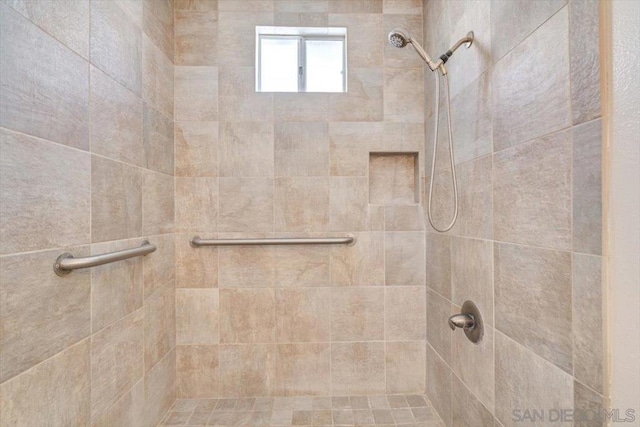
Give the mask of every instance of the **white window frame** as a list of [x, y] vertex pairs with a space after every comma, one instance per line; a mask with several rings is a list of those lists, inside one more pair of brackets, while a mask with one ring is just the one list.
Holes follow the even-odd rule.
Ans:
[[337, 27], [333, 28], [297, 27], [262, 27], [258, 26], [256, 29], [256, 92], [263, 92], [261, 88], [261, 48], [263, 39], [294, 39], [298, 41], [298, 88], [297, 93], [307, 92], [306, 87], [307, 66], [306, 61], [306, 41], [341, 41], [343, 46], [342, 65], [342, 91], [333, 93], [347, 93], [347, 39], [346, 28]]

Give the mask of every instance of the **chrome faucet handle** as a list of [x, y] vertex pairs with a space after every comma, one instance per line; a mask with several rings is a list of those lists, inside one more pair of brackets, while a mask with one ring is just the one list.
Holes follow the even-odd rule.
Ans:
[[462, 305], [460, 314], [455, 314], [448, 319], [448, 326], [454, 331], [458, 328], [462, 329], [469, 340], [475, 344], [479, 343], [481, 341], [484, 334], [484, 327], [481, 313], [472, 301], [467, 300]]
[[465, 330], [472, 330], [475, 328], [476, 324], [474, 316], [470, 314], [457, 314], [452, 316], [448, 319], [448, 323], [450, 328], [455, 331], [456, 328], [461, 328]]

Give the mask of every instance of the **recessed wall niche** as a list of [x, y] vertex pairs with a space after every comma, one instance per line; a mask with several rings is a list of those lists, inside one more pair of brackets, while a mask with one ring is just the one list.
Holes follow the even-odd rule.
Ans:
[[418, 152], [370, 152], [369, 157], [369, 201], [371, 204], [392, 205], [412, 205], [419, 202], [418, 167]]

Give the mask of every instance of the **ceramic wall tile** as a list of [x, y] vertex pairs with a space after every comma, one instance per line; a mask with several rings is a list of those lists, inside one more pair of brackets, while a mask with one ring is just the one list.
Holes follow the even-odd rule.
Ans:
[[331, 354], [330, 345], [325, 343], [309, 344], [280, 344], [276, 346], [275, 380], [274, 393], [279, 396], [290, 396], [331, 395], [330, 378]]
[[329, 120], [334, 121], [381, 121], [384, 115], [383, 88], [383, 73], [381, 68], [350, 68], [348, 72], [348, 93], [334, 93], [329, 95]]
[[571, 130], [566, 130], [497, 153], [494, 157], [494, 235], [497, 240], [560, 249], [571, 250], [572, 213], [571, 208], [571, 176], [572, 134]]
[[[89, 270], [91, 281], [91, 317], [92, 331], [97, 331], [141, 307], [143, 303], [143, 262], [142, 258], [133, 258], [119, 262], [96, 267]], [[92, 254], [98, 254], [133, 248], [142, 244], [141, 238], [114, 242], [95, 244], [91, 247]]]
[[[274, 96], [280, 95], [272, 93], [256, 91], [256, 81], [255, 70], [254, 66], [232, 67], [225, 63], [220, 67], [219, 74], [219, 102], [221, 106], [219, 113], [220, 121], [229, 122], [270, 122], [274, 120]], [[280, 118], [282, 120], [281, 116], [275, 116]]]
[[143, 0], [143, 12], [142, 27], [145, 33], [162, 52], [172, 61], [174, 60], [174, 9], [172, 0]]
[[176, 176], [187, 176], [216, 177], [218, 174], [218, 156], [219, 148], [218, 131], [219, 127], [217, 122], [176, 122], [175, 127], [175, 172]]
[[573, 164], [572, 168], [573, 196], [573, 251], [595, 254], [602, 254], [603, 240], [603, 210], [602, 159], [603, 143], [602, 124], [600, 119], [574, 127], [573, 133]]
[[92, 418], [99, 418], [131, 388], [144, 375], [144, 340], [143, 309], [137, 311], [97, 332], [91, 338], [91, 410]]
[[218, 347], [214, 345], [181, 345], [176, 347], [176, 393], [179, 398], [210, 398], [217, 397], [220, 381]]
[[157, 364], [176, 344], [176, 299], [174, 291], [172, 290], [165, 294], [150, 300], [145, 304], [144, 321], [144, 356], [145, 370], [147, 371]]
[[162, 234], [174, 232], [174, 216], [175, 212], [174, 193], [174, 178], [172, 176], [146, 170], [143, 174], [142, 203], [143, 221], [143, 234], [147, 235]]
[[221, 123], [219, 129], [219, 141], [220, 153], [219, 170], [220, 176], [231, 177], [271, 177], [274, 173], [274, 130], [273, 123], [243, 122], [235, 123]]
[[225, 202], [220, 204], [219, 222], [221, 231], [236, 232], [269, 231], [273, 230], [273, 212], [274, 196], [273, 192], [274, 184], [272, 178], [220, 178], [220, 199]]
[[385, 367], [384, 343], [376, 342], [361, 342], [357, 343], [334, 343], [331, 348], [331, 368], [332, 392], [336, 395], [355, 395], [378, 394], [384, 393], [386, 389], [384, 373]]
[[142, 232], [142, 171], [138, 168], [97, 156], [92, 156], [91, 161], [91, 237], [93, 242], [130, 238], [140, 236]]
[[[572, 356], [572, 330], [571, 326], [572, 312], [571, 270], [572, 264], [570, 253], [504, 244], [495, 244], [495, 300], [496, 328], [534, 352], [568, 372], [572, 372], [573, 367]], [[526, 330], [521, 329], [521, 321], [522, 317], [538, 319], [536, 323]]]
[[380, 287], [353, 287], [349, 288], [332, 288], [331, 293], [331, 340], [336, 341], [353, 341], [382, 340], [384, 336], [384, 289]]
[[175, 77], [175, 92], [174, 109], [176, 121], [217, 121], [218, 117], [218, 68], [212, 67], [176, 66], [174, 71]]
[[383, 64], [383, 54], [385, 41], [383, 23], [383, 15], [379, 13], [370, 13], [364, 14], [353, 13], [349, 14], [329, 14], [329, 26], [334, 27], [346, 27], [348, 32], [347, 45], [349, 67], [381, 67]]
[[90, 8], [90, 3], [74, 0], [33, 2], [25, 0], [7, 0], [6, 3], [18, 12], [84, 58], [89, 58]]
[[420, 232], [385, 232], [385, 284], [388, 286], [424, 286], [425, 282], [425, 273], [426, 269], [425, 264], [424, 233]]
[[299, 177], [293, 178], [283, 177], [275, 180], [274, 208], [275, 224], [275, 229], [282, 231], [322, 231], [327, 230], [329, 223], [329, 194], [330, 182], [328, 177]]
[[91, 67], [90, 100], [89, 108], [91, 125], [90, 130], [90, 136], [91, 152], [106, 157], [139, 166], [143, 165], [144, 157], [142, 129], [140, 125], [142, 118], [142, 102], [137, 96], [95, 67]]
[[604, 318], [603, 307], [602, 258], [598, 256], [593, 256], [577, 254], [573, 254], [573, 324], [574, 374], [576, 378], [599, 393], [603, 393], [605, 373], [604, 337], [603, 322]]
[[461, 307], [466, 300], [472, 300], [478, 307], [483, 316], [485, 324], [492, 325], [494, 314], [493, 259], [493, 245], [490, 241], [451, 237], [451, 274], [452, 302]]
[[[86, 270], [78, 271], [68, 277], [59, 277], [52, 272], [52, 263], [61, 251], [55, 250], [0, 257], [0, 317], [3, 327], [0, 336], [1, 346], [0, 355], [3, 362], [0, 368], [0, 378], [3, 383], [88, 336], [91, 331], [90, 273]], [[67, 248], [77, 256], [89, 255], [89, 247], [81, 247]]]
[[220, 373], [221, 382], [220, 387], [220, 397], [249, 397], [272, 396], [274, 389], [276, 349], [274, 345], [255, 344], [249, 345], [223, 345], [219, 347]]
[[144, 164], [146, 168], [169, 175], [174, 175], [174, 123], [171, 117], [160, 112], [145, 103], [144, 105], [143, 126]]
[[222, 343], [260, 343], [273, 342], [275, 338], [275, 294], [273, 289], [221, 289], [220, 294], [220, 339]]
[[[142, 42], [142, 79], [143, 97], [144, 101], [151, 105], [168, 117], [173, 117], [174, 113], [174, 67], [170, 59], [145, 35]], [[182, 94], [179, 89], [183, 88], [175, 87], [176, 94]], [[179, 104], [177, 98], [175, 104]]]
[[424, 342], [419, 341], [413, 342], [387, 342], [385, 350], [386, 354], [386, 376], [387, 380], [386, 389], [386, 393], [413, 393], [422, 394], [425, 388], [425, 369], [426, 365], [425, 348]]
[[591, 0], [582, 2], [570, 1], [569, 7], [570, 56], [571, 72], [571, 91], [573, 118], [573, 123], [578, 124], [601, 116], [600, 71], [601, 58], [600, 53], [600, 15], [599, 2]]
[[[565, 128], [571, 124], [570, 101], [571, 102], [568, 30], [568, 14], [565, 7], [550, 19], [521, 44], [499, 61], [494, 68], [492, 85], [494, 116], [494, 149], [499, 150]], [[502, 1], [495, 4], [507, 4], [509, 9], [514, 6], [518, 16], [528, 17], [522, 11], [521, 7], [531, 7], [536, 9], [538, 5], [563, 4], [564, 0], [552, 2], [520, 2]], [[493, 40], [500, 40], [499, 32]], [[547, 64], [547, 67], [540, 67], [541, 63]], [[512, 40], [511, 36], [501, 39]]]
[[275, 294], [276, 300], [275, 310], [276, 324], [276, 341], [281, 342], [329, 342], [331, 338], [331, 290], [327, 288], [303, 289], [286, 288], [284, 289], [277, 289]]
[[218, 321], [219, 303], [220, 298], [217, 289], [176, 289], [176, 343], [179, 345], [209, 345], [218, 343], [220, 335]]
[[142, 55], [143, 51], [141, 30], [129, 17], [125, 11], [115, 2], [99, 1], [91, 4], [91, 30], [90, 53], [91, 62], [127, 88], [140, 95], [142, 86]]
[[47, 423], [62, 424], [88, 425], [91, 421], [90, 378], [90, 352], [88, 340], [84, 340], [40, 364], [33, 369], [9, 381], [3, 383], [0, 387], [0, 406], [3, 416], [0, 424], [4, 426], [25, 425], [42, 425]]
[[217, 64], [217, 35], [218, 31], [217, 22], [217, 12], [214, 10], [175, 10], [175, 65], [184, 65], [209, 66]]
[[218, 190], [219, 183], [217, 178], [200, 177], [196, 178], [176, 178], [175, 183], [175, 191], [176, 195], [175, 204], [176, 207], [175, 212], [176, 230], [183, 232], [211, 232], [217, 230], [218, 225], [218, 207], [219, 203]]
[[570, 375], [554, 366], [502, 334], [496, 333], [496, 416], [505, 427], [517, 425], [516, 420], [513, 416], [513, 411], [518, 409], [523, 411], [527, 408], [545, 408], [559, 410], [573, 408], [573, 382]]
[[[2, 128], [1, 132], [0, 185], [0, 198], [3, 208], [0, 214], [0, 225], [2, 244], [0, 252], [4, 254], [88, 243], [90, 238], [90, 210], [91, 194], [90, 190], [91, 160], [88, 154], [11, 131]], [[68, 164], [73, 164], [74, 168], [69, 171]], [[28, 193], [32, 197], [22, 197]]]
[[274, 130], [275, 176], [327, 176], [329, 172], [329, 127], [327, 123], [310, 123], [276, 122]]
[[87, 62], [3, 3], [0, 7], [0, 19], [2, 23], [0, 35], [0, 48], [3, 53], [1, 84], [3, 88], [0, 98], [0, 126], [87, 151], [89, 147], [89, 118], [88, 114], [89, 96], [89, 72]]
[[528, 2], [524, 0], [515, 1], [505, 0], [493, 0], [491, 10], [492, 36], [492, 45], [493, 57], [497, 61], [513, 48], [519, 44], [567, 3], [567, 0], [553, 0], [541, 2]]

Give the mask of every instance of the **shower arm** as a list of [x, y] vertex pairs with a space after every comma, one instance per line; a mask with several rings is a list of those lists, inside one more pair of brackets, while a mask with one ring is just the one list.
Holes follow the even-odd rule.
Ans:
[[447, 71], [444, 65], [448, 60], [459, 47], [466, 44], [465, 48], [469, 48], [473, 42], [474, 38], [474, 34], [471, 30], [467, 35], [456, 42], [450, 49], [440, 56], [438, 61], [434, 63], [430, 57], [426, 53], [420, 45], [416, 43], [412, 43], [414, 48], [423, 59], [424, 59], [431, 71], [435, 71], [440, 69], [443, 75], [447, 75]]

